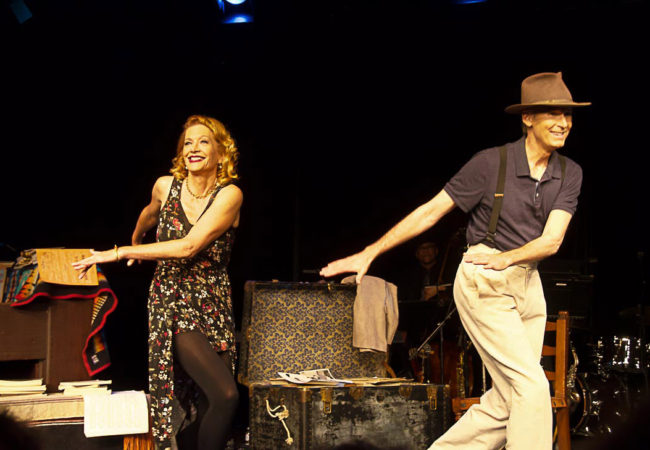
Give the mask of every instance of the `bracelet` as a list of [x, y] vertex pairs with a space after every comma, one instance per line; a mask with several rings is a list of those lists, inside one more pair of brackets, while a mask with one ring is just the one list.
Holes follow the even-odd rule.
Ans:
[[116, 256], [116, 261], [119, 261], [120, 259], [119, 255], [118, 246], [116, 245], [114, 245], [114, 249]]

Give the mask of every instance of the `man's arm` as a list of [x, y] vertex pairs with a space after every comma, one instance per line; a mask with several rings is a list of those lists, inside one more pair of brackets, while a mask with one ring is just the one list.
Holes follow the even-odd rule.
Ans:
[[366, 273], [370, 265], [375, 258], [386, 251], [416, 236], [435, 225], [440, 219], [454, 208], [455, 204], [451, 197], [442, 189], [438, 194], [429, 201], [417, 208], [390, 230], [381, 238], [358, 253], [330, 263], [325, 267], [321, 269], [320, 274], [325, 277], [330, 277], [338, 274], [352, 272], [357, 274], [356, 279], [358, 284]]
[[523, 246], [512, 250], [497, 254], [489, 254], [479, 253], [466, 255], [463, 261], [485, 266], [486, 269], [502, 270], [512, 265], [541, 260], [556, 253], [559, 249], [562, 243], [572, 215], [566, 211], [557, 209], [551, 211], [548, 218], [541, 236], [529, 242]]

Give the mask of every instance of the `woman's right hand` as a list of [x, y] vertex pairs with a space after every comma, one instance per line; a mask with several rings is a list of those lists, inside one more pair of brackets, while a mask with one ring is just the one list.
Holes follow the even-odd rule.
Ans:
[[119, 261], [119, 255], [117, 247], [113, 249], [104, 251], [90, 250], [91, 256], [72, 263], [73, 268], [79, 272], [78, 278], [81, 279], [85, 278], [86, 273], [93, 265], [110, 262], [115, 262]]
[[[132, 240], [131, 242], [133, 246], [139, 245], [142, 244], [142, 241], [146, 233], [140, 233], [134, 232], [132, 236]], [[139, 265], [141, 261], [142, 260], [129, 259], [127, 262], [127, 266], [131, 266], [137, 261]]]

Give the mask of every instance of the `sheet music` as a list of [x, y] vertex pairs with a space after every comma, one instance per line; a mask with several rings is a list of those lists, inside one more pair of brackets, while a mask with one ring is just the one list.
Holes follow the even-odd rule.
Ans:
[[84, 395], [84, 433], [86, 437], [139, 434], [147, 433], [149, 428], [148, 408], [146, 396], [143, 391], [122, 391], [107, 395]]
[[40, 277], [43, 281], [56, 284], [71, 285], [85, 285], [98, 286], [96, 266], [92, 266], [82, 279], [78, 279], [79, 273], [70, 265], [74, 262], [85, 258], [91, 256], [90, 250], [86, 249], [63, 249], [54, 248], [50, 249], [36, 249], [39, 273]]
[[353, 381], [339, 379], [335, 379], [328, 368], [320, 369], [302, 371], [298, 373], [292, 373], [278, 372], [281, 378], [292, 383], [301, 384], [314, 383], [349, 384]]

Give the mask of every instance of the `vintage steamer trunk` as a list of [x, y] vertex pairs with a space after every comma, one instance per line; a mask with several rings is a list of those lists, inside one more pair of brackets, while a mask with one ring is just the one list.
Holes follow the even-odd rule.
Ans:
[[[307, 386], [274, 381], [280, 372], [295, 372], [328, 367], [335, 377], [345, 379], [371, 377], [386, 377], [385, 354], [360, 352], [352, 346], [352, 315], [356, 289], [354, 285], [314, 283], [260, 282], [248, 281], [245, 286], [244, 305], [238, 374], [239, 381], [249, 387], [250, 443], [257, 450], [290, 449], [311, 450], [328, 448], [355, 439], [362, 439], [382, 447], [390, 445], [416, 449], [426, 448], [451, 425], [451, 406], [448, 386], [410, 383], [375, 385], [368, 384], [339, 387]], [[287, 444], [288, 432], [293, 438], [292, 444]]]
[[448, 386], [414, 383], [403, 383], [394, 385], [327, 387], [287, 385], [279, 386], [268, 383], [254, 383], [249, 386], [250, 392], [250, 435], [252, 448], [259, 450], [286, 449], [309, 450], [329, 449], [337, 445], [358, 440], [383, 448], [395, 446], [400, 448], [418, 450], [426, 448], [451, 425], [452, 417]]
[[245, 385], [278, 377], [278, 372], [295, 372], [328, 367], [334, 376], [339, 378], [362, 377], [386, 377], [385, 354], [361, 352], [352, 346], [352, 313], [356, 290], [354, 285], [315, 283], [259, 282], [247, 281], [244, 291], [244, 305], [238, 374], [239, 381]]

